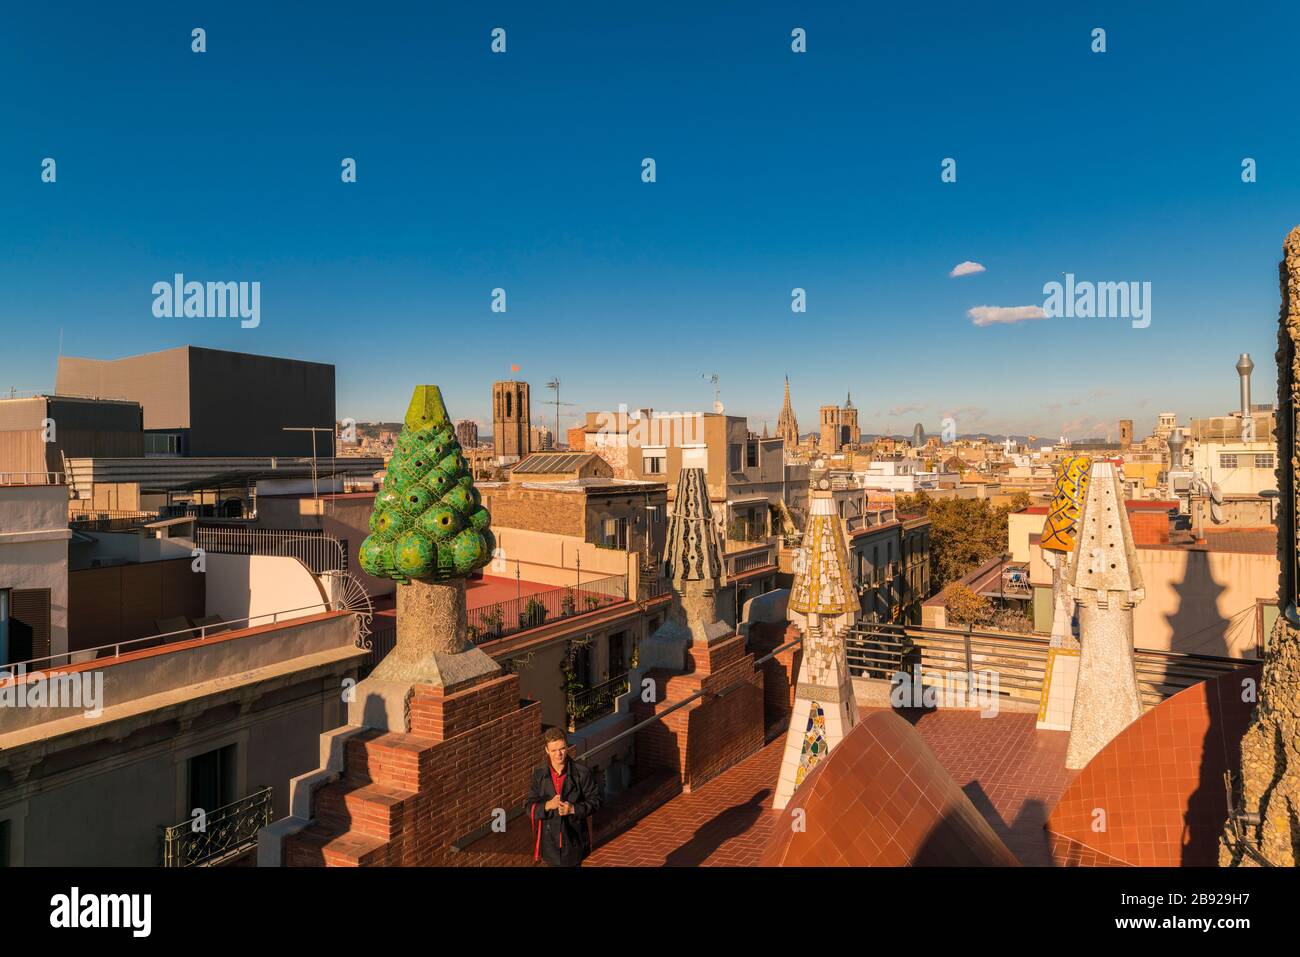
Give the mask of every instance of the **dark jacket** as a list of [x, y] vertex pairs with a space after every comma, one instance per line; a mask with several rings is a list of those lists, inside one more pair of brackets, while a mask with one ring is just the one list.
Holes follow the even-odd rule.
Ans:
[[601, 797], [593, 774], [588, 768], [571, 759], [566, 759], [566, 771], [560, 798], [573, 806], [573, 814], [561, 816], [558, 810], [549, 810], [544, 806], [555, 794], [549, 761], [533, 775], [525, 809], [533, 828], [534, 857], [555, 866], [576, 866], [591, 851], [589, 819], [601, 805]]

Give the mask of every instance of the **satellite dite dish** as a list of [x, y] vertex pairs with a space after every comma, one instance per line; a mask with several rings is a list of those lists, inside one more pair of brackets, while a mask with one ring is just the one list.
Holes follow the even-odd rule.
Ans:
[[1215, 506], [1222, 505], [1223, 501], [1223, 497], [1220, 485], [1216, 482], [1210, 486], [1210, 495], [1212, 502]]
[[720, 415], [724, 413], [725, 409], [724, 405], [719, 401], [715, 401], [713, 408], [714, 412]]
[[1224, 520], [1220, 506], [1220, 504], [1212, 501], [1210, 505], [1210, 514], [1212, 521], [1216, 524], [1223, 524]]
[[814, 468], [821, 469], [825, 468], [825, 464], [823, 459], [819, 458], [814, 461]]

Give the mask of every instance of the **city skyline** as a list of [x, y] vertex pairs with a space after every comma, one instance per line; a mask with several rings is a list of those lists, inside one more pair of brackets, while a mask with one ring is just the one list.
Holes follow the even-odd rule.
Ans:
[[[1255, 884], [1300, 859], [1300, 214], [1294, 70], [1300, 3], [1146, 2], [866, 5], [855, 0], [453, 5], [140, 1], [126, 10], [75, 0], [0, 12], [0, 244], [0, 876], [21, 867], [14, 925], [193, 938], [193, 880], [246, 881], [251, 867], [278, 884], [277, 913], [319, 911], [321, 883], [302, 868], [490, 867], [546, 893], [564, 867], [760, 867], [779, 884], [781, 868], [982, 868], [970, 920], [1015, 917], [1021, 934], [1082, 928], [1244, 930], [1278, 916]], [[405, 902], [399, 893], [338, 924], [363, 947]], [[1093, 871], [1064, 910], [1054, 881], [1025, 869]], [[1161, 868], [1157, 892], [1136, 892], [1120, 867]], [[453, 913], [449, 929], [501, 936], [471, 909]], [[925, 899], [882, 922], [912, 940]], [[635, 910], [579, 888], [580, 913]], [[133, 868], [125, 892], [88, 868]], [[246, 940], [248, 920], [207, 919]], [[800, 921], [805, 877], [784, 912]]]
[[[17, 89], [40, 62], [43, 97], [8, 104], [5, 128], [25, 148], [0, 157], [9, 254], [0, 265], [0, 326], [14, 332], [0, 361], [0, 391], [52, 389], [56, 352], [107, 359], [187, 344], [336, 363], [339, 415], [370, 421], [400, 414], [406, 381], [439, 381], [456, 416], [487, 423], [490, 382], [517, 376], [538, 388], [558, 375], [575, 410], [646, 406], [669, 412], [711, 409], [715, 373], [728, 411], [774, 427], [787, 372], [800, 422], [852, 391], [865, 432], [906, 432], [952, 413], [959, 432], [1096, 435], [1121, 417], [1141, 424], [1170, 409], [1183, 421], [1233, 408], [1235, 356], [1272, 354], [1278, 242], [1300, 197], [1287, 165], [1296, 148], [1287, 113], [1286, 21], [1297, 13], [1180, 6], [1178, 18], [1111, 5], [1049, 16], [1024, 3], [991, 10], [945, 9], [941, 32], [926, 11], [863, 12], [846, 3], [798, 13], [772, 3], [734, 13], [667, 6], [656, 20], [582, 3], [554, 12], [507, 5], [490, 13], [409, 8], [340, 30], [328, 4], [306, 19], [237, 5], [198, 14], [163, 7], [127, 26], [87, 6], [81, 25], [93, 42], [63, 43], [55, 11], [16, 9], [0, 39], [0, 77]], [[199, 282], [260, 282], [261, 321], [155, 316], [153, 286], [180, 273]], [[1065, 280], [1151, 284], [1145, 328], [1126, 319], [1036, 318], [1047, 284]], [[1276, 379], [1262, 362], [1256, 399], [1272, 399]], [[202, 20], [207, 52], [191, 52], [190, 29]], [[492, 54], [490, 30], [508, 30], [508, 52]], [[807, 53], [791, 51], [793, 28], [806, 30]], [[644, 158], [656, 159], [656, 183], [641, 182]], [[356, 160], [357, 182], [342, 182], [340, 163]], [[43, 159], [57, 160], [57, 181], [42, 182]], [[807, 312], [791, 312], [793, 289], [805, 290]], [[1092, 30], [1106, 29], [1107, 51], [1093, 52]], [[490, 310], [496, 288], [507, 291], [507, 312]], [[946, 158], [956, 159], [956, 182], [941, 181]], [[1244, 159], [1256, 163], [1257, 182], [1242, 182]]]

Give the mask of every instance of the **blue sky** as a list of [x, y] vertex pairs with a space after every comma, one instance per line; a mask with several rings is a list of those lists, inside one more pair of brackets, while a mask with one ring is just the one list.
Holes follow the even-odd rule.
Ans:
[[[0, 13], [0, 331], [0, 388], [51, 390], [61, 329], [66, 354], [109, 358], [189, 343], [335, 363], [340, 417], [399, 417], [415, 383], [441, 384], [454, 416], [487, 419], [492, 379], [527, 378], [538, 401], [558, 374], [571, 414], [625, 404], [669, 411], [708, 409], [717, 372], [727, 410], [774, 428], [787, 372], [802, 429], [815, 428], [817, 406], [852, 393], [866, 431], [909, 429], [954, 413], [959, 431], [1101, 434], [1127, 416], [1145, 436], [1159, 411], [1220, 415], [1236, 403], [1235, 358], [1246, 350], [1256, 359], [1255, 401], [1273, 398], [1280, 242], [1300, 218], [1300, 155], [1292, 70], [1300, 4], [1092, 3], [1053, 11], [1040, 3], [878, 5], [827, 3], [318, 4], [279, 13], [260, 3], [6, 5]], [[1151, 326], [1135, 330], [1126, 319], [1053, 319], [975, 327], [971, 307], [1043, 305], [1043, 284], [1069, 272], [1089, 281], [1151, 281]], [[262, 282], [260, 326], [247, 330], [231, 319], [155, 318], [151, 286], [178, 271], [195, 280]], [[948, 271], [969, 259], [987, 271], [954, 280]], [[357, 159], [358, 182], [340, 182], [341, 158]], [[489, 52], [492, 28], [507, 29], [507, 53]], [[508, 313], [489, 311], [492, 288], [506, 288]], [[790, 312], [791, 288], [807, 289], [807, 313]], [[191, 28], [206, 28], [208, 52], [191, 53]], [[1092, 28], [1107, 29], [1107, 53], [1090, 52]], [[957, 159], [957, 183], [940, 182], [942, 158]], [[790, 51], [792, 28], [806, 28], [808, 53]], [[57, 159], [57, 183], [41, 183], [42, 158]], [[1241, 183], [1242, 158], [1257, 160], [1258, 182]], [[641, 182], [642, 158], [656, 159], [657, 183]], [[535, 401], [534, 418], [553, 422], [553, 410]]]

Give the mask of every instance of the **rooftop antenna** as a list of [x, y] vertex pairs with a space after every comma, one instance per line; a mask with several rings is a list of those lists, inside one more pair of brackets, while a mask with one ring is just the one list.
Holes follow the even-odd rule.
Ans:
[[312, 433], [312, 470], [313, 496], [314, 500], [318, 500], [318, 490], [316, 436], [316, 432], [327, 432], [334, 433], [334, 428], [316, 427], [283, 427], [281, 431], [306, 431]]
[[714, 387], [715, 397], [714, 408], [714, 412], [721, 415], [724, 411], [724, 407], [720, 400], [720, 378], [718, 374], [714, 373], [712, 374], [702, 374], [702, 378], [711, 383]]
[[553, 447], [558, 450], [560, 441], [560, 406], [573, 406], [577, 403], [560, 402], [560, 391], [561, 381], [558, 375], [546, 383], [546, 387], [554, 391], [556, 397], [552, 400], [550, 400], [545, 404], [551, 404], [555, 406], [555, 433], [553, 439]]

